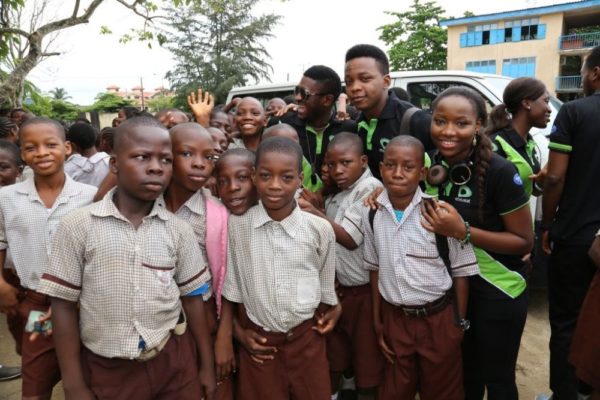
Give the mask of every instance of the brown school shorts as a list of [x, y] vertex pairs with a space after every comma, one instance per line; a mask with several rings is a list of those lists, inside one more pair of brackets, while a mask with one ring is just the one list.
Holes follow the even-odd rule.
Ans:
[[237, 392], [239, 400], [282, 400], [291, 399], [314, 400], [326, 400], [330, 398], [330, 389], [329, 368], [326, 355], [326, 348], [325, 338], [313, 329], [314, 321], [310, 319], [285, 333], [278, 333], [268, 332], [248, 320], [246, 329], [253, 329], [268, 340], [266, 345], [275, 346], [278, 350], [273, 360], [268, 360], [261, 364], [252, 360], [249, 352], [242, 345], [240, 349], [239, 384]]
[[[20, 312], [15, 315], [6, 315], [7, 325], [10, 332], [15, 342], [15, 350], [18, 355], [21, 355], [21, 349], [23, 332], [26, 322], [21, 317]], [[19, 278], [13, 270], [4, 268], [2, 272], [5, 281], [14, 287], [19, 289], [18, 299], [21, 300], [25, 298], [25, 290], [21, 287]]]
[[587, 295], [582, 306], [572, 343], [569, 360], [575, 367], [578, 378], [591, 386], [596, 390], [600, 390], [600, 272], [597, 271], [589, 287]]
[[153, 359], [143, 362], [133, 360], [110, 358], [106, 358], [96, 354], [82, 346], [81, 358], [84, 380], [90, 389], [98, 399], [131, 400], [171, 399], [186, 400], [197, 400], [201, 398], [201, 386], [198, 377], [198, 364], [196, 346], [192, 335], [189, 329], [182, 335], [172, 335], [163, 350]]
[[352, 367], [357, 387], [365, 389], [376, 387], [381, 383], [384, 360], [379, 348], [373, 322], [372, 301], [370, 284], [354, 287], [346, 287], [340, 286], [337, 291], [340, 295], [340, 300], [342, 307], [342, 315], [333, 331], [327, 337], [327, 353], [331, 371], [337, 373], [341, 373]]

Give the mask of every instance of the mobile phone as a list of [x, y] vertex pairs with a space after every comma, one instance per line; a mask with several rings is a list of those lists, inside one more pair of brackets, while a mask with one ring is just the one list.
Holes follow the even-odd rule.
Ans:
[[31, 333], [35, 332], [40, 333], [44, 333], [50, 329], [52, 329], [52, 322], [49, 320], [43, 323], [38, 320], [45, 314], [45, 312], [33, 310], [30, 313], [28, 317], [27, 323], [25, 327], [25, 331]]

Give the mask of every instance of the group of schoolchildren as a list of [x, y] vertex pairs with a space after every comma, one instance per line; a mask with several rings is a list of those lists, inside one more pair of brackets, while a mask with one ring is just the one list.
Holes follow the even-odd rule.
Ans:
[[[338, 119], [334, 105], [341, 91], [340, 77], [329, 67], [315, 66], [306, 71], [295, 91], [296, 104], [288, 114], [281, 98], [264, 107], [256, 98], [242, 98], [218, 110], [207, 92], [187, 98], [197, 123], [179, 110], [166, 110], [153, 117], [122, 114], [105, 137], [110, 159], [79, 138], [90, 129], [77, 124], [68, 129], [48, 118], [32, 117], [19, 124], [18, 146], [1, 140], [0, 257], [4, 278], [0, 280], [0, 311], [5, 312], [22, 361], [24, 399], [48, 399], [60, 379], [67, 399], [338, 399], [351, 390], [360, 399], [462, 399], [514, 399], [518, 398], [515, 380], [516, 361], [527, 312], [527, 257], [534, 243], [529, 196], [544, 186], [544, 176], [530, 143], [529, 128], [548, 124], [548, 94], [542, 82], [529, 78], [514, 80], [505, 93], [505, 110], [495, 110], [489, 126], [484, 98], [468, 88], [450, 88], [437, 96], [429, 114], [396, 97], [390, 89], [389, 65], [385, 53], [372, 45], [356, 45], [346, 53], [345, 76], [347, 98], [361, 112], [357, 121]], [[34, 176], [16, 184], [22, 159]], [[65, 174], [68, 159], [77, 173]]]

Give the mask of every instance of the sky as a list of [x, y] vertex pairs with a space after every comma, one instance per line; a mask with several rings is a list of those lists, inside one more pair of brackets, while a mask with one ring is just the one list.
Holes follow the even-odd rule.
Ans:
[[[120, 44], [118, 38], [132, 27], [141, 26], [141, 19], [113, 0], [106, 0], [95, 13], [89, 23], [62, 31], [56, 38], [50, 50], [62, 52], [60, 56], [48, 58], [35, 68], [28, 78], [41, 89], [46, 92], [57, 87], [64, 88], [71, 97], [70, 101], [83, 105], [91, 104], [98, 93], [104, 92], [109, 85], [118, 85], [123, 90], [139, 85], [141, 80], [146, 91], [160, 86], [169, 87], [169, 82], [163, 77], [173, 65], [171, 53], [155, 43], [150, 50], [146, 44], [133, 41], [126, 44]], [[378, 27], [394, 21], [385, 11], [407, 11], [413, 0], [262, 0], [254, 10], [255, 14], [266, 13], [275, 13], [282, 16], [279, 24], [272, 29], [273, 37], [264, 45], [271, 56], [270, 62], [273, 68], [271, 82], [298, 81], [305, 69], [314, 64], [328, 65], [341, 74], [343, 70], [343, 61], [346, 50], [356, 43], [369, 43], [387, 48], [378, 38]], [[493, 0], [453, 0], [439, 3], [444, 5], [446, 16], [460, 17], [467, 9], [477, 15], [561, 3], [567, 0], [505, 0], [501, 2]], [[48, 18], [70, 14], [75, 0], [54, 1]], [[113, 35], [100, 35], [102, 25], [110, 27]], [[89, 0], [83, 0], [82, 5], [89, 4]]]

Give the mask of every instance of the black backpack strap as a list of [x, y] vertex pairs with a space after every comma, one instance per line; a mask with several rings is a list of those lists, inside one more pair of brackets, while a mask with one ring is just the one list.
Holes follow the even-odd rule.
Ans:
[[436, 246], [440, 257], [443, 261], [445, 265], [450, 278], [453, 278], [452, 269], [450, 260], [449, 255], [449, 251], [448, 238], [445, 236], [439, 234], [435, 234], [436, 242]]
[[420, 110], [418, 107], [413, 107], [406, 109], [402, 117], [400, 127], [399, 135], [410, 135], [410, 122], [412, 117], [416, 112]]

